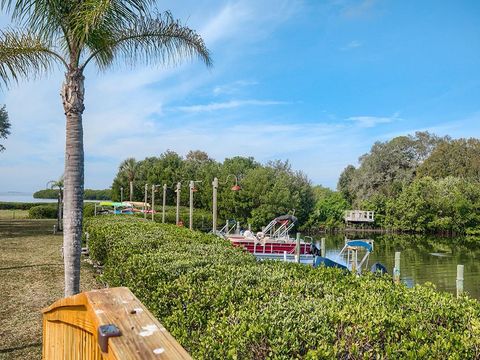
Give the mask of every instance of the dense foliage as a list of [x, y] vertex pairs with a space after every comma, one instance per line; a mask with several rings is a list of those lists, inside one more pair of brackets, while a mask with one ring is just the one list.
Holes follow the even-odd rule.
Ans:
[[[111, 199], [111, 189], [98, 190], [86, 189], [84, 191], [84, 200], [107, 200]], [[33, 196], [34, 198], [43, 199], [57, 199], [59, 191], [58, 189], [43, 189], [45, 190], [40, 190], [34, 193]]]
[[403, 191], [396, 199], [392, 199], [387, 202], [385, 223], [391, 228], [412, 231], [438, 231], [452, 233], [464, 233], [480, 227], [480, 186], [463, 179], [452, 177], [435, 180], [430, 177], [425, 177], [416, 180]]
[[128, 286], [160, 320], [172, 335], [197, 359], [279, 359], [302, 358], [310, 359], [333, 358], [351, 359], [370, 358], [434, 358], [471, 359], [480, 357], [480, 304], [475, 300], [465, 297], [456, 300], [452, 294], [440, 293], [429, 287], [417, 286], [412, 289], [393, 284], [389, 276], [381, 277], [370, 275], [359, 277], [343, 273], [335, 269], [314, 269], [310, 266], [279, 262], [257, 262], [251, 255], [231, 246], [227, 241], [208, 235], [172, 226], [117, 216], [89, 218], [84, 227], [88, 231], [91, 256], [104, 265], [103, 279], [111, 286]]
[[27, 210], [31, 208], [32, 207], [40, 205], [46, 205], [49, 203], [34, 203], [14, 202], [0, 202], [0, 210]]
[[[416, 133], [415, 136], [400, 136], [384, 143], [376, 142], [368, 153], [359, 158], [360, 165], [357, 169], [351, 165], [347, 166], [340, 176], [337, 187], [342, 198], [330, 206], [330, 211], [347, 200], [352, 208], [375, 211], [375, 222], [376, 226], [402, 231], [480, 234], [480, 217], [476, 215], [480, 207], [479, 197], [480, 191], [480, 141], [476, 139], [451, 139], [447, 137], [442, 138], [428, 133]], [[335, 217], [329, 217], [324, 223], [333, 222]]]
[[44, 205], [40, 205], [34, 206], [29, 209], [29, 218], [34, 219], [53, 219], [57, 218], [58, 214], [57, 209], [57, 205], [55, 204], [48, 204]]
[[415, 177], [417, 168], [424, 160], [428, 158], [437, 144], [446, 140], [438, 137], [427, 132], [417, 132], [414, 136], [410, 135], [396, 137], [389, 141], [374, 143], [369, 153], [362, 155], [359, 159], [360, 166], [356, 169], [353, 166], [349, 165], [340, 176], [338, 187], [339, 191], [346, 195], [347, 199], [351, 200], [354, 205], [358, 205], [362, 201], [367, 199], [374, 195], [381, 194], [390, 197], [394, 197], [399, 194], [404, 186], [409, 184]]
[[[176, 201], [175, 187], [177, 182], [181, 182], [181, 205], [187, 205], [189, 201], [189, 180], [198, 181], [195, 185], [197, 190], [194, 194], [194, 207], [212, 212], [212, 182], [215, 176], [219, 179], [218, 198], [218, 214], [221, 219], [234, 219], [241, 222], [245, 227], [248, 222], [255, 229], [259, 229], [277, 216], [294, 211], [299, 220], [300, 224], [305, 224], [314, 206], [314, 197], [310, 181], [303, 173], [292, 170], [288, 162], [275, 161], [262, 166], [252, 158], [238, 157], [226, 159], [221, 163], [214, 161], [203, 151], [190, 151], [184, 159], [173, 151], [168, 151], [157, 157], [150, 157], [138, 162], [134, 167], [129, 160], [128, 172], [122, 163], [112, 185], [112, 197], [115, 201], [120, 199], [120, 189], [123, 188], [125, 198], [129, 197], [129, 188], [132, 183], [134, 191], [133, 198], [137, 201], [144, 201], [145, 184], [149, 184], [148, 189], [148, 198], [151, 199], [151, 184], [159, 184], [155, 201], [161, 202], [163, 184], [167, 184], [167, 205], [174, 205]], [[232, 186], [236, 183], [235, 176], [241, 187], [241, 191], [231, 191]], [[130, 169], [135, 171], [134, 177]], [[134, 183], [130, 182], [133, 177]]]

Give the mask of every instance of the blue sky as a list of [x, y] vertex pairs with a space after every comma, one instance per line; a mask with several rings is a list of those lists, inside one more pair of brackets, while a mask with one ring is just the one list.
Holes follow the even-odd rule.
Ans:
[[[92, 67], [86, 73], [86, 110], [84, 116], [86, 163], [85, 185], [89, 188], [108, 188], [121, 160], [131, 156], [141, 159], [159, 154], [170, 148], [184, 156], [191, 149], [202, 149], [219, 161], [236, 155], [251, 156], [262, 162], [274, 159], [288, 159], [295, 169], [303, 170], [317, 184], [334, 187], [341, 171], [347, 164], [357, 164], [358, 157], [368, 151], [373, 142], [423, 130], [456, 137], [479, 137], [480, 130], [480, 1], [426, 1], [350, 0], [313, 1], [249, 0], [227, 1], [199, 0], [159, 1], [159, 8], [168, 10], [202, 35], [212, 52], [215, 67], [208, 69], [195, 61], [173, 68], [152, 67], [116, 68], [102, 74]], [[47, 181], [58, 177], [63, 173], [64, 129], [65, 124], [59, 94], [63, 73], [59, 70], [34, 82], [22, 83], [0, 94], [0, 102], [7, 105], [12, 125], [12, 134], [5, 144], [7, 150], [0, 154], [0, 190], [5, 191], [32, 191], [44, 187]]]

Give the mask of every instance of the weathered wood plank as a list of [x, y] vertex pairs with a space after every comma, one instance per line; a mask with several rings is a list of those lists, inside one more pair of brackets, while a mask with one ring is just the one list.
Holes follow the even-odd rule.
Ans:
[[[192, 359], [189, 355], [166, 330], [163, 326], [127, 288], [111, 288], [109, 289], [95, 290], [59, 300], [43, 311], [44, 315], [44, 340], [43, 347], [44, 359], [76, 358], [91, 359]], [[121, 336], [109, 338], [107, 353], [101, 353], [98, 344], [98, 326], [114, 324], [121, 330]]]

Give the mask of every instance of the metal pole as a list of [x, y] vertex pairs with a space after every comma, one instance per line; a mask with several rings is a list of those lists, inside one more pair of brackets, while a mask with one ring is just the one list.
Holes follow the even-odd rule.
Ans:
[[123, 202], [123, 191], [124, 191], [123, 187], [120, 188], [121, 196], [121, 202]]
[[190, 198], [189, 199], [189, 206], [190, 204], [189, 211], [189, 229], [192, 230], [193, 230], [193, 197], [194, 181], [190, 181], [189, 186], [190, 193], [189, 194]]
[[144, 219], [148, 218], [147, 217], [147, 209], [148, 193], [148, 184], [145, 184], [145, 190], [144, 207]]
[[151, 209], [152, 211], [151, 216], [153, 222], [154, 220], [154, 214], [155, 198], [155, 193], [156, 185], [152, 185], [152, 202]]
[[163, 187], [163, 192], [162, 209], [162, 223], [165, 223], [165, 214], [166, 200], [166, 196], [167, 184], [164, 184]]
[[464, 265], [457, 265], [457, 272], [456, 285], [456, 289], [457, 297], [459, 297], [463, 294], [464, 288]]
[[297, 231], [296, 238], [296, 250], [295, 261], [298, 263], [300, 263], [300, 240], [301, 242], [300, 235], [302, 235], [298, 232]]
[[393, 273], [393, 278], [395, 282], [396, 283], [400, 283], [400, 252], [395, 252], [395, 263]]
[[218, 183], [218, 179], [219, 178], [215, 177], [212, 183], [213, 187], [213, 204], [212, 202], [213, 220], [212, 231], [215, 235], [216, 234], [217, 226], [217, 195]]
[[176, 204], [176, 225], [180, 224], [179, 223], [179, 214], [180, 200], [181, 182], [178, 182], [176, 186], [177, 199]]
[[325, 239], [326, 238], [321, 238], [321, 243], [320, 248], [321, 252], [321, 256], [324, 257], [326, 256]]
[[236, 223], [236, 228], [235, 232], [237, 235], [240, 234], [240, 223], [238, 220]]

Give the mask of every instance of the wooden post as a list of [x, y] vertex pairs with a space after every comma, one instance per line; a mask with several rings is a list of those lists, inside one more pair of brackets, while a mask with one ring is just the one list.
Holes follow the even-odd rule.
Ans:
[[297, 232], [296, 237], [296, 252], [295, 261], [298, 263], [300, 263], [300, 244], [301, 238], [300, 240], [301, 233]]
[[151, 200], [152, 202], [151, 211], [152, 211], [151, 215], [152, 223], [154, 220], [154, 213], [155, 197], [155, 193], [156, 185], [153, 184], [152, 187], [152, 196]]
[[180, 224], [179, 223], [179, 214], [180, 200], [181, 186], [181, 182], [178, 182], [176, 188], [177, 197], [176, 198], [176, 225]]
[[354, 273], [357, 271], [357, 260], [358, 262], [357, 255], [358, 253], [356, 248], [351, 250], [352, 252], [352, 259], [351, 272]]
[[190, 189], [189, 196], [189, 229], [192, 230], [193, 230], [193, 197], [194, 181], [190, 181], [189, 186], [189, 191]]
[[94, 216], [98, 215], [97, 214], [97, 204], [95, 201], [94, 208]]
[[457, 297], [459, 297], [463, 294], [464, 288], [464, 265], [457, 265], [457, 272], [456, 285], [456, 289]]
[[166, 200], [166, 196], [167, 184], [164, 184], [163, 187], [163, 192], [162, 209], [162, 223], [165, 223], [165, 216]]
[[145, 184], [144, 205], [144, 218], [146, 221], [147, 217], [147, 209], [148, 193], [148, 184]]
[[395, 260], [393, 272], [393, 278], [395, 283], [400, 283], [400, 252], [395, 252]]
[[212, 183], [213, 189], [213, 195], [212, 206], [213, 218], [212, 231], [215, 235], [216, 234], [217, 226], [217, 195], [218, 183], [218, 179], [219, 178], [215, 177]]
[[326, 257], [325, 239], [326, 238], [321, 238], [321, 246], [320, 244], [321, 255], [322, 257]]
[[237, 235], [240, 234], [240, 223], [238, 220], [236, 223], [236, 228], [235, 232]]

